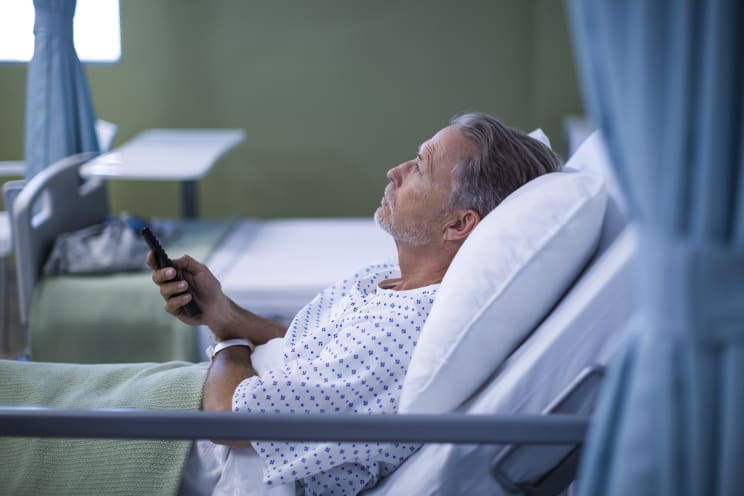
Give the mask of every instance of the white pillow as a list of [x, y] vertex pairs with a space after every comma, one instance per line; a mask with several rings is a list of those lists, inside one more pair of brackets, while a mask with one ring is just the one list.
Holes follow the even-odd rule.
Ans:
[[534, 329], [568, 288], [593, 253], [600, 233], [606, 200], [603, 177], [595, 174], [580, 172], [557, 172], [538, 177], [514, 192], [482, 220], [460, 249], [445, 276], [412, 358], [403, 386], [399, 409], [400, 413], [441, 413], [451, 411], [467, 399]]
[[589, 172], [601, 175], [605, 180], [605, 186], [610, 196], [616, 198], [625, 211], [625, 202], [605, 143], [602, 135], [599, 130], [595, 130], [581, 143], [574, 153], [564, 165], [564, 169], [572, 169]]
[[551, 143], [549, 138], [541, 128], [537, 128], [527, 134], [531, 137], [541, 142], [549, 148], [552, 148]]
[[565, 165], [565, 169], [574, 169], [599, 174], [605, 179], [605, 186], [608, 192], [608, 198], [598, 251], [603, 251], [619, 234], [628, 223], [628, 211], [627, 204], [620, 187], [601, 133], [597, 130], [588, 136], [581, 144]]

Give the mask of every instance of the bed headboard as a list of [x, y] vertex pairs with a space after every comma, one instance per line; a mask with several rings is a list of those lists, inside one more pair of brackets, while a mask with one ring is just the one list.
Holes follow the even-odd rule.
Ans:
[[62, 233], [76, 230], [102, 221], [108, 213], [108, 199], [104, 181], [96, 178], [85, 180], [78, 173], [80, 166], [95, 156], [95, 153], [83, 153], [62, 159], [45, 169], [29, 180], [17, 197], [13, 205], [13, 222], [21, 324], [27, 327], [33, 289], [40, 277], [43, 266], [57, 236]]

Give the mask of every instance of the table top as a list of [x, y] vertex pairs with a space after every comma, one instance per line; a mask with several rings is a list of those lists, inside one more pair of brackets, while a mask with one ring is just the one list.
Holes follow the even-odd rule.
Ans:
[[222, 155], [244, 140], [246, 134], [240, 129], [150, 129], [142, 132], [126, 143], [108, 153], [102, 154], [81, 167], [80, 172], [85, 177], [100, 177], [112, 179], [141, 180], [196, 180], [202, 178]]

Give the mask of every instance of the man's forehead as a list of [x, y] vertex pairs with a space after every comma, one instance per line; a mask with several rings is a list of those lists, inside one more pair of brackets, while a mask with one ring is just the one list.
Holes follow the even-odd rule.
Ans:
[[422, 156], [426, 153], [427, 153], [431, 146], [432, 141], [435, 139], [436, 135], [435, 136], [428, 139], [421, 143], [418, 148], [418, 154]]
[[425, 141], [419, 145], [418, 153], [423, 157], [425, 153], [431, 153], [434, 149], [441, 148], [440, 144], [443, 140], [445, 136], [445, 132], [448, 128], [441, 129], [430, 138]]
[[433, 136], [419, 145], [418, 153], [422, 158], [433, 153], [441, 155], [442, 154], [452, 155], [452, 158], [459, 158], [464, 154], [469, 154], [474, 152], [473, 145], [460, 131], [457, 125], [450, 125], [440, 130]]

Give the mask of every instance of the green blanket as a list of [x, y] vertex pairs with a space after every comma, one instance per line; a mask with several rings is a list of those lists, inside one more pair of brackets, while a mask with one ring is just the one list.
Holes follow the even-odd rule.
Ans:
[[[31, 438], [0, 437], [0, 493], [11, 495], [146, 495], [175, 494], [179, 486], [182, 470], [191, 445], [188, 441], [112, 440]], [[0, 404], [78, 408], [130, 408], [194, 410], [199, 408], [206, 371], [206, 365], [177, 362], [162, 363], [85, 365], [23, 362], [0, 360]]]
[[[164, 312], [163, 302], [151, 280], [151, 271], [102, 275], [45, 277], [35, 287], [29, 322], [31, 357], [34, 361], [85, 363], [159, 362], [173, 360], [185, 360], [194, 361], [202, 358], [196, 347], [195, 330]], [[179, 227], [180, 235], [172, 242], [164, 244], [172, 259], [187, 253], [203, 262], [233, 225], [233, 220], [183, 222]]]

